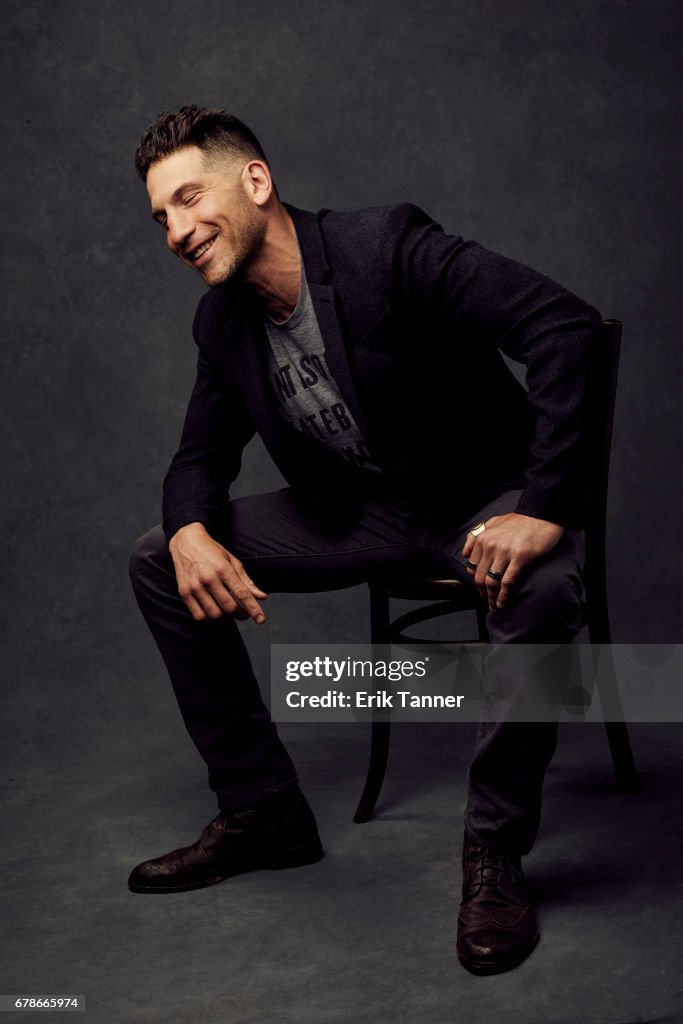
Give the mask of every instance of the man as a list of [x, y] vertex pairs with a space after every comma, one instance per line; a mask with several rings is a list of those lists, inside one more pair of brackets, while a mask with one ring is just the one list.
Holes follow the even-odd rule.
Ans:
[[[137, 866], [128, 880], [133, 892], [168, 893], [216, 883], [240, 871], [307, 864], [323, 856], [314, 818], [298, 786], [296, 772], [263, 705], [235, 619], [264, 622], [264, 604], [270, 591], [319, 591], [354, 585], [381, 574], [440, 574], [474, 582], [488, 608], [487, 622], [492, 644], [565, 643], [578, 633], [581, 595], [580, 540], [586, 497], [584, 457], [586, 381], [599, 315], [579, 299], [531, 269], [445, 233], [423, 212], [410, 204], [346, 213], [309, 213], [281, 203], [265, 154], [249, 128], [223, 112], [188, 107], [162, 116], [144, 133], [135, 161], [169, 248], [210, 286], [196, 313], [197, 374], [178, 451], [164, 480], [164, 525], [140, 537], [131, 556], [131, 575], [140, 607], [165, 659], [184, 721], [207, 766], [220, 811], [195, 843]], [[553, 723], [511, 721], [504, 716], [481, 723], [470, 773], [465, 825], [463, 900], [458, 925], [458, 957], [469, 971], [486, 974], [513, 968], [530, 953], [539, 938], [519, 859], [532, 847], [540, 818], [541, 784], [557, 738]], [[290, 486], [275, 493], [229, 501], [228, 488], [239, 472], [242, 449], [257, 430]], [[512, 658], [503, 671], [507, 698], [523, 706], [528, 679]], [[527, 365], [528, 396], [505, 366], [499, 349]]]

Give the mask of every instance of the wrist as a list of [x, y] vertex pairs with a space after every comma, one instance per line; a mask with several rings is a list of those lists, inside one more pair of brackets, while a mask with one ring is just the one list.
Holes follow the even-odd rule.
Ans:
[[208, 532], [203, 523], [196, 521], [185, 525], [181, 527], [174, 533], [169, 542], [169, 551], [185, 537], [192, 536], [208, 536]]

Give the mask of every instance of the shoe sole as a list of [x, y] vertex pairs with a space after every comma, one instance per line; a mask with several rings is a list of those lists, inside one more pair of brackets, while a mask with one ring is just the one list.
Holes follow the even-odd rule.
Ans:
[[149, 894], [164, 894], [189, 891], [214, 885], [239, 874], [261, 869], [280, 870], [287, 869], [314, 863], [324, 858], [324, 851], [321, 845], [310, 848], [297, 848], [286, 851], [276, 860], [265, 860], [261, 863], [251, 862], [235, 868], [225, 873], [221, 873], [199, 881], [175, 885], [144, 885], [128, 881], [129, 890], [136, 893]]
[[534, 950], [540, 939], [540, 934], [538, 930], [529, 945], [515, 955], [504, 960], [490, 961], [474, 961], [463, 955], [456, 946], [456, 951], [459, 961], [466, 970], [473, 974], [482, 976], [503, 973], [520, 965]]

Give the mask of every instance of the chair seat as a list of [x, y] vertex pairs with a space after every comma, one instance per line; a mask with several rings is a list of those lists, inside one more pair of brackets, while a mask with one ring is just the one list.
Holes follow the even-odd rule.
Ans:
[[473, 586], [460, 580], [454, 579], [435, 579], [426, 577], [404, 578], [387, 579], [381, 583], [390, 598], [410, 600], [454, 600], [460, 602], [463, 608], [473, 608], [477, 599], [477, 592]]

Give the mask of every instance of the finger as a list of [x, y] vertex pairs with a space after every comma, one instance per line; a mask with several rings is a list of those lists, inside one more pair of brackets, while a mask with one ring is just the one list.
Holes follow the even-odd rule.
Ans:
[[248, 585], [252, 593], [256, 597], [262, 600], [266, 600], [268, 596], [267, 592], [263, 591], [251, 578], [246, 571], [242, 563], [238, 560], [233, 558], [232, 563], [238, 576]]
[[477, 559], [475, 553], [477, 543], [477, 539], [468, 535], [469, 539], [463, 548], [462, 553], [467, 564], [468, 571], [473, 572], [473, 566], [476, 566]]
[[178, 586], [178, 591], [179, 595], [195, 620], [200, 621], [209, 618], [217, 618], [222, 613], [208, 593], [202, 588], [197, 587], [193, 588], [187, 583]]
[[248, 585], [240, 581], [235, 587], [231, 588], [231, 593], [238, 605], [258, 624], [264, 623], [266, 617], [262, 608], [252, 593]]
[[476, 547], [471, 556], [472, 562], [476, 564], [476, 568], [473, 570], [468, 567], [468, 574], [477, 588], [482, 603], [488, 606], [488, 599], [487, 590], [485, 584], [485, 574], [482, 570], [481, 559], [485, 557], [482, 549], [478, 552]]
[[194, 583], [186, 587], [186, 593], [193, 598], [207, 618], [216, 619], [224, 615], [236, 616], [237, 611], [240, 606], [231, 593], [219, 574], [220, 570], [207, 568], [199, 574]]
[[194, 593], [193, 598], [200, 607], [204, 617], [214, 620], [222, 617], [227, 610], [230, 614], [230, 609], [225, 609], [220, 603], [215, 600], [209, 590], [203, 588]]
[[483, 541], [479, 541], [475, 546], [471, 556], [471, 560], [476, 566], [474, 573], [474, 583], [486, 593], [487, 581], [486, 572], [492, 563], [495, 556], [494, 552], [487, 550], [487, 546]]
[[495, 611], [497, 607], [497, 602], [502, 582], [505, 572], [505, 568], [494, 563], [487, 571], [485, 584], [489, 611]]
[[[229, 591], [228, 596], [238, 604], [258, 625], [265, 621], [265, 613], [254, 596], [248, 584], [233, 570], [231, 565], [227, 565], [221, 575], [222, 585]], [[217, 582], [214, 589], [221, 590]]]
[[196, 621], [200, 621], [206, 619], [206, 615], [198, 601], [191, 595], [183, 596], [182, 598], [192, 617]]
[[247, 582], [253, 594], [260, 600], [267, 600], [269, 595], [258, 587], [252, 580], [247, 577]]
[[462, 548], [462, 553], [465, 557], [469, 557], [469, 555], [473, 548], [476, 543], [477, 535], [473, 534], [472, 531], [468, 531], [463, 549]]
[[247, 584], [240, 580], [233, 574], [229, 576], [225, 574], [223, 578], [212, 582], [209, 586], [210, 593], [226, 613], [242, 620], [250, 617], [260, 623], [266, 619], [261, 607], [252, 594]]
[[478, 567], [475, 560], [474, 551], [471, 551], [468, 557], [465, 558], [465, 563], [466, 569], [470, 577], [474, 577]]
[[502, 609], [507, 605], [511, 593], [518, 584], [523, 564], [518, 561], [512, 560], [509, 565], [504, 575], [498, 595], [496, 605], [497, 609]]
[[479, 521], [471, 527], [467, 534], [464, 547], [462, 552], [463, 556], [467, 558], [478, 537], [485, 531], [486, 525], [483, 521]]
[[[467, 571], [471, 578], [475, 579], [484, 551], [483, 545], [480, 537], [473, 538], [473, 544], [466, 558], [466, 565]], [[475, 580], [478, 586], [482, 580]]]
[[490, 538], [487, 540], [483, 538], [481, 556], [477, 559], [478, 565], [474, 578], [476, 584], [479, 588], [485, 603], [490, 611], [495, 610], [501, 582], [508, 564], [507, 557], [495, 550], [495, 545], [491, 544]]

